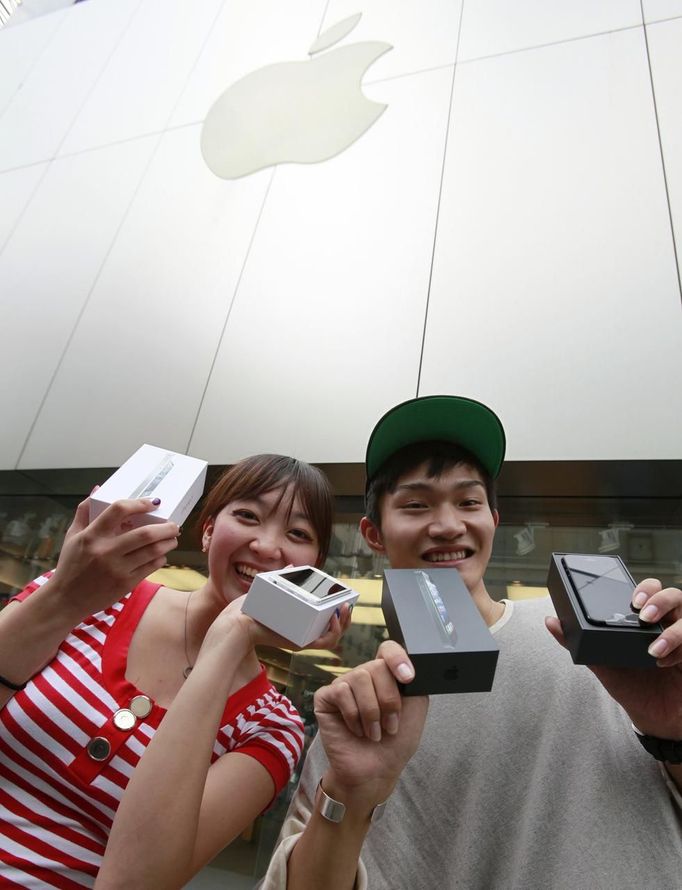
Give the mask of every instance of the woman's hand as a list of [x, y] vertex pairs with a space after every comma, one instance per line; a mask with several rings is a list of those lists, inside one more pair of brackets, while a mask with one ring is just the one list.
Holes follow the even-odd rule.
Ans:
[[346, 603], [341, 606], [332, 617], [327, 628], [323, 634], [315, 640], [302, 647], [283, 637], [248, 616], [242, 616], [248, 619], [250, 636], [253, 645], [269, 646], [296, 651], [304, 649], [334, 649], [339, 643], [343, 635], [351, 624], [351, 607]]
[[[220, 645], [225, 638], [227, 628], [239, 627], [249, 649], [259, 645], [298, 651], [302, 648], [281, 636], [242, 612], [242, 605], [248, 594], [244, 594], [231, 602], [216, 618], [209, 629], [202, 645], [202, 651]], [[345, 603], [332, 618], [325, 633], [304, 648], [314, 649], [334, 649], [350, 625], [352, 609]]]
[[54, 593], [62, 596], [82, 617], [108, 607], [122, 597], [153, 571], [165, 565], [167, 553], [176, 547], [180, 529], [172, 522], [155, 523], [133, 528], [132, 521], [136, 515], [153, 511], [159, 505], [148, 499], [122, 500], [109, 505], [93, 522], [89, 523], [89, 499], [85, 499], [78, 507], [73, 521], [66, 535], [54, 575], [49, 582]]
[[[51, 660], [71, 629], [87, 616], [110, 606], [122, 597], [152, 571], [164, 564], [166, 553], [177, 545], [178, 527], [172, 522], [132, 529], [130, 523], [135, 515], [153, 510], [157, 506], [151, 500], [131, 500], [114, 503], [88, 525], [89, 502], [86, 498], [79, 506], [66, 536], [54, 574], [22, 603], [10, 603], [2, 612], [0, 623], [0, 651], [3, 655], [3, 672], [18, 684], [33, 676]], [[11, 691], [0, 689], [0, 706], [11, 697]]]
[[[304, 648], [334, 650], [338, 645], [341, 639], [350, 626], [352, 619], [352, 606], [346, 603], [341, 606], [332, 617], [327, 629], [323, 635]], [[292, 648], [290, 644], [288, 648]]]

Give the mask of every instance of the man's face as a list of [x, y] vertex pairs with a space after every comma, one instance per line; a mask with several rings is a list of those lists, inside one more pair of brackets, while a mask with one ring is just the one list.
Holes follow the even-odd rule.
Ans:
[[372, 549], [385, 554], [393, 568], [457, 568], [471, 594], [485, 592], [483, 577], [491, 555], [494, 532], [499, 520], [497, 512], [490, 509], [483, 480], [477, 470], [465, 464], [456, 465], [438, 477], [428, 478], [426, 463], [401, 476], [394, 492], [385, 495], [380, 506], [381, 529], [377, 529], [366, 517], [361, 524], [361, 530]]

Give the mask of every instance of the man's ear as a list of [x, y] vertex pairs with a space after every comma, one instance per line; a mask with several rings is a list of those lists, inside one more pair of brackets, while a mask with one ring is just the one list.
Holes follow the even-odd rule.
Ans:
[[368, 545], [374, 552], [385, 555], [385, 550], [380, 530], [369, 518], [365, 516], [361, 519], [359, 527], [362, 535]]
[[495, 529], [499, 526], [500, 519], [499, 513], [497, 509], [496, 509], [491, 510], [494, 522]]

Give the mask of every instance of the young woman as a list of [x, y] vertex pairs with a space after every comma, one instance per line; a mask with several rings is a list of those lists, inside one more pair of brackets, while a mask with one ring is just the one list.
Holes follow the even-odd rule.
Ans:
[[[322, 565], [331, 533], [332, 495], [321, 472], [291, 458], [263, 454], [230, 467], [207, 496], [200, 520], [203, 547], [208, 559], [208, 581], [189, 594], [141, 580], [165, 562], [165, 554], [176, 546], [179, 531], [173, 523], [130, 528], [132, 516], [155, 508], [152, 501], [118, 501], [87, 526], [87, 501], [79, 507], [53, 576], [35, 582], [0, 614], [0, 742], [0, 886], [71, 888], [91, 886], [102, 866], [97, 887], [180, 887], [261, 812], [286, 783], [301, 751], [302, 723], [288, 700], [273, 690], [255, 656], [255, 644], [281, 642], [241, 612], [241, 600], [256, 573], [294, 565]], [[314, 646], [333, 646], [350, 618], [346, 609]]]

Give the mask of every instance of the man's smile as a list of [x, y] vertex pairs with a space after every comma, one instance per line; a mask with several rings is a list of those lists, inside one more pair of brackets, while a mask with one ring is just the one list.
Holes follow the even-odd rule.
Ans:
[[469, 548], [464, 548], [456, 550], [444, 550], [439, 548], [429, 550], [423, 553], [421, 558], [426, 561], [434, 563], [447, 562], [456, 562], [464, 560], [473, 554], [473, 550]]

